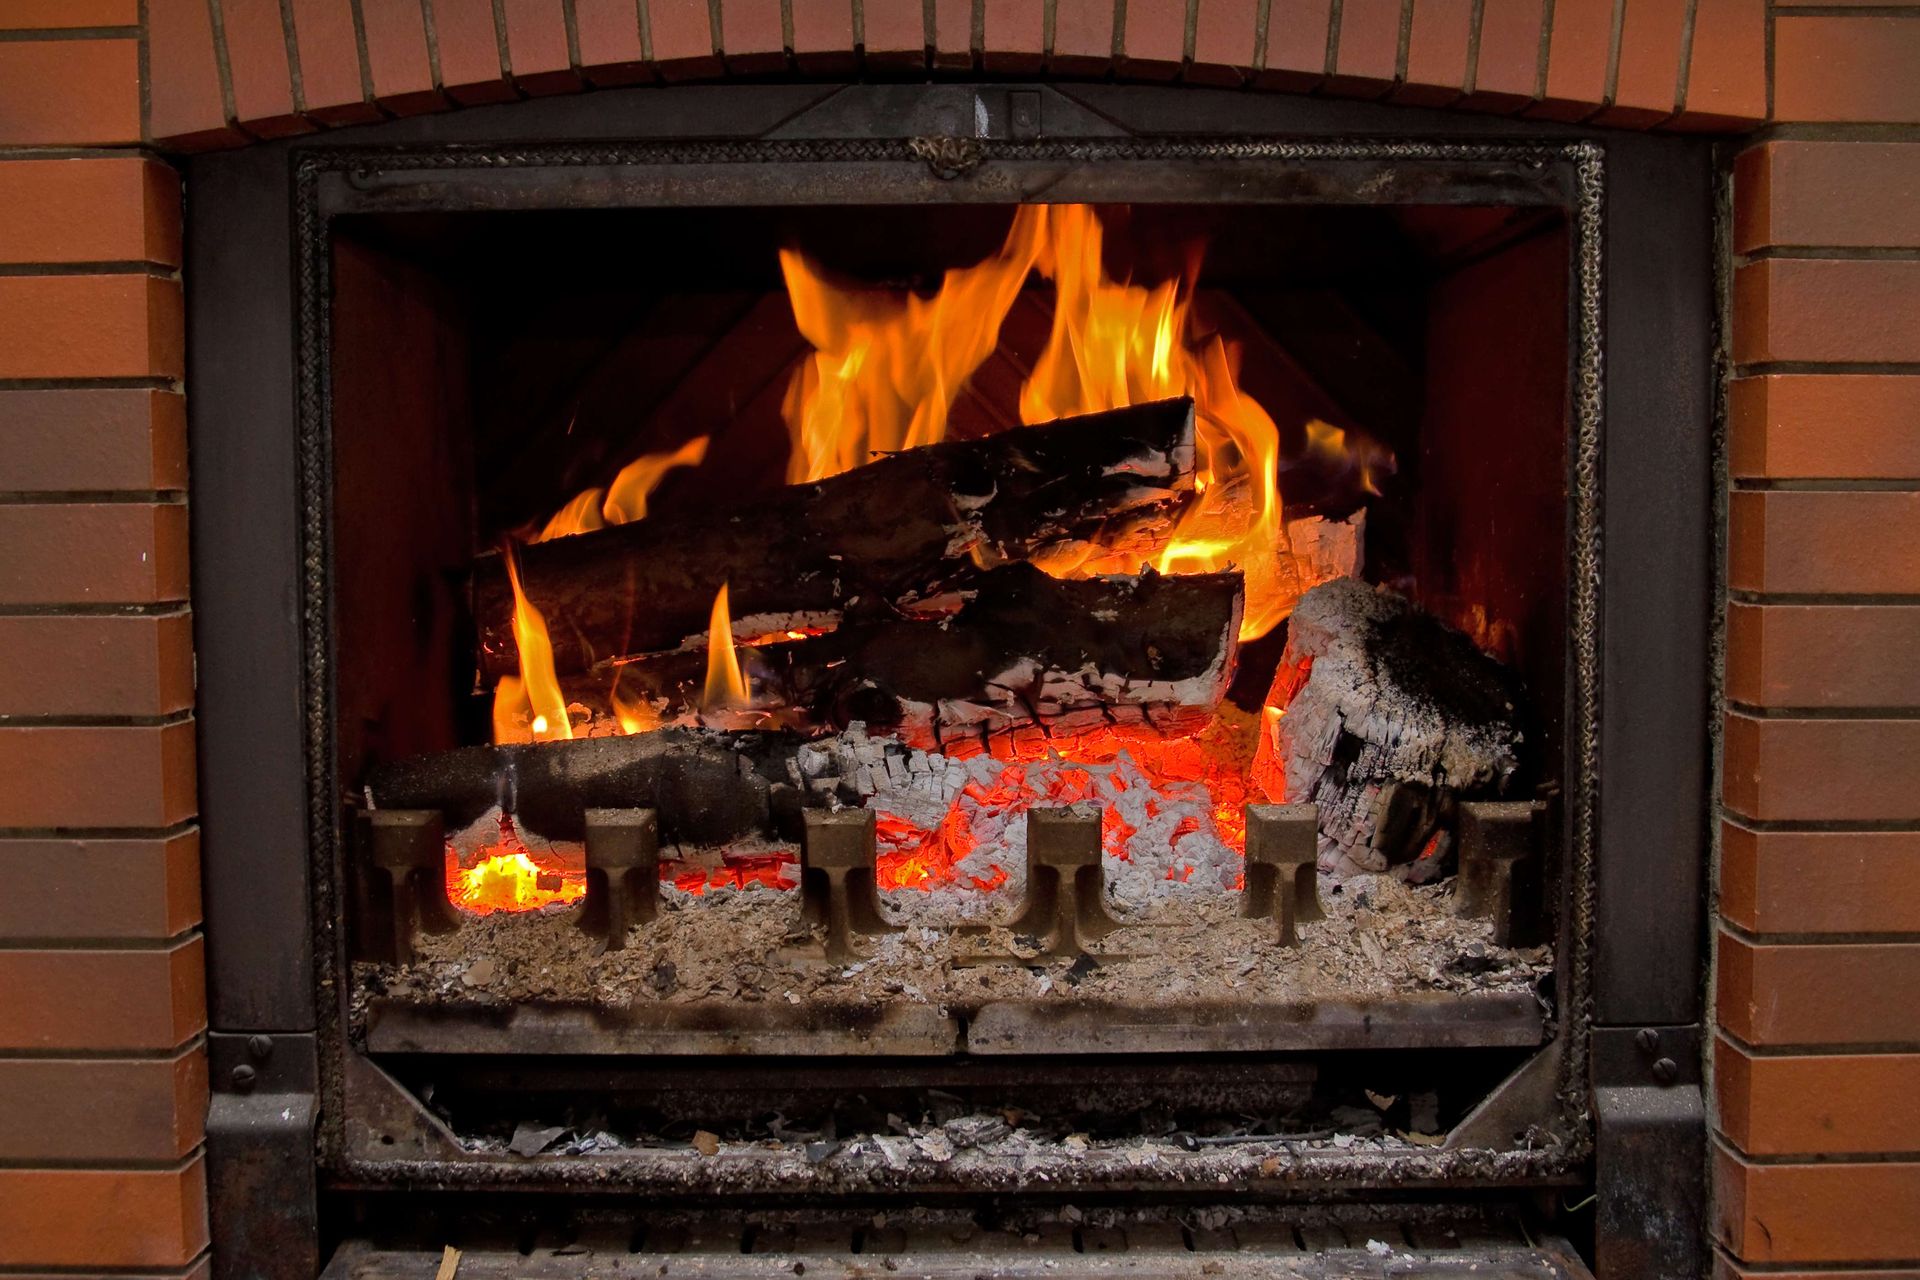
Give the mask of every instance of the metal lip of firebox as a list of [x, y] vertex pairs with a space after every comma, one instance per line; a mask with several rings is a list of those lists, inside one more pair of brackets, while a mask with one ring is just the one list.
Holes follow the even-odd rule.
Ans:
[[[1205, 1180], [1298, 1192], [1344, 1185], [1435, 1187], [1563, 1180], [1587, 1158], [1592, 1144], [1588, 1065], [1600, 685], [1603, 147], [1589, 140], [1447, 142], [1370, 138], [1117, 138], [1028, 140], [927, 138], [311, 148], [292, 151], [296, 283], [301, 644], [322, 1104], [319, 1145], [323, 1167], [352, 1180], [476, 1186], [614, 1186], [675, 1192], [805, 1192], [839, 1188], [989, 1191], [1044, 1181], [1055, 1188], [1172, 1188]], [[900, 1164], [884, 1144], [815, 1165], [799, 1153], [762, 1153], [720, 1163], [656, 1147], [590, 1158], [520, 1159], [463, 1151], [447, 1131], [411, 1133], [390, 1081], [350, 1045], [339, 993], [344, 991], [342, 830], [334, 765], [328, 270], [331, 220], [346, 213], [651, 205], [1129, 200], [1167, 202], [1388, 204], [1435, 201], [1551, 205], [1566, 209], [1571, 229], [1569, 676], [1564, 928], [1558, 941], [1560, 1012], [1550, 1045], [1515, 1076], [1553, 1074], [1529, 1085], [1537, 1115], [1482, 1144], [1357, 1150], [1299, 1141], [1252, 1144], [1182, 1159], [1172, 1151], [1145, 1161], [1068, 1151], [1031, 1156], [1011, 1167], [983, 1159], [926, 1169]]]

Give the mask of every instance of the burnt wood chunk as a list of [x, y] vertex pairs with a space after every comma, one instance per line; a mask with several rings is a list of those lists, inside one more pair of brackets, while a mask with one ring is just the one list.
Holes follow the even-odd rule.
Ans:
[[1253, 777], [1270, 794], [1319, 806], [1319, 870], [1336, 875], [1389, 871], [1408, 879], [1427, 879], [1442, 872], [1448, 827], [1457, 801], [1497, 799], [1512, 792], [1524, 772], [1521, 698], [1516, 677], [1461, 634], [1393, 592], [1348, 577], [1317, 586], [1303, 596], [1289, 619], [1288, 641], [1267, 704], [1278, 712], [1257, 750]]
[[1276, 923], [1278, 945], [1291, 946], [1298, 942], [1296, 925], [1325, 919], [1317, 894], [1317, 808], [1311, 804], [1290, 805], [1247, 805], [1246, 810], [1245, 883], [1240, 914], [1252, 918], [1272, 918]]
[[[1151, 736], [1178, 736], [1202, 728], [1226, 691], [1235, 668], [1244, 588], [1239, 573], [1059, 580], [1018, 562], [981, 573], [959, 612], [941, 619], [849, 621], [831, 633], [741, 651], [754, 711], [776, 726], [811, 734], [842, 731], [855, 721], [924, 749], [1030, 730], [1062, 735], [1111, 726]], [[700, 700], [707, 656], [699, 650], [649, 656], [561, 681], [565, 699], [588, 710], [587, 726], [614, 723], [613, 705], [647, 700], [666, 720], [690, 713]]]
[[577, 922], [582, 929], [605, 939], [607, 952], [625, 949], [628, 930], [655, 917], [659, 898], [658, 849], [659, 841], [657, 813], [649, 809], [586, 809], [584, 813], [584, 859], [586, 875], [586, 898]]
[[[850, 613], [883, 616], [951, 589], [975, 576], [978, 564], [1027, 559], [1039, 551], [1081, 541], [1149, 547], [1195, 493], [1193, 402], [1182, 398], [1008, 430], [981, 440], [944, 442], [903, 451], [816, 483], [788, 486], [769, 497], [718, 511], [669, 514], [529, 546], [520, 551], [522, 588], [547, 620], [558, 673], [577, 673], [619, 657], [674, 649], [704, 633], [718, 587], [727, 584], [737, 632], [748, 633], [831, 625]], [[476, 564], [472, 589], [483, 671], [490, 679], [517, 671], [512, 592], [501, 557], [493, 552]]]

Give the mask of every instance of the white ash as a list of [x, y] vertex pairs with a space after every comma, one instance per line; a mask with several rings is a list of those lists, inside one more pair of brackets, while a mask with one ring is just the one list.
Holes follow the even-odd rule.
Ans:
[[[601, 953], [599, 940], [574, 926], [578, 908], [554, 906], [535, 911], [463, 917], [459, 931], [418, 937], [416, 962], [404, 967], [356, 964], [356, 1006], [379, 993], [428, 1004], [501, 1004], [531, 1000], [582, 1002], [616, 1008], [642, 1004], [926, 1005], [966, 1012], [996, 1000], [1184, 1005], [1197, 1001], [1285, 1002], [1377, 998], [1412, 992], [1488, 993], [1526, 990], [1552, 967], [1549, 949], [1510, 950], [1492, 945], [1490, 922], [1453, 914], [1451, 885], [1411, 887], [1388, 876], [1363, 876], [1320, 890], [1327, 920], [1299, 926], [1299, 945], [1277, 946], [1271, 921], [1238, 917], [1238, 894], [1158, 904], [1146, 922], [1126, 925], [1096, 945], [1092, 962], [1034, 955], [1031, 942], [993, 928], [984, 943], [1017, 962], [966, 964], [983, 946], [955, 930], [922, 924], [860, 942], [860, 959], [829, 965], [795, 950], [807, 937], [798, 893], [757, 886], [699, 895], [664, 893], [657, 918], [631, 930], [625, 950]], [[894, 903], [924, 896], [906, 889], [884, 896]]]

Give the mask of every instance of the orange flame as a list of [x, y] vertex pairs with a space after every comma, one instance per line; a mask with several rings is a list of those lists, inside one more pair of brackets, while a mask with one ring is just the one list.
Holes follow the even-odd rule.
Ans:
[[701, 435], [671, 452], [646, 454], [625, 466], [607, 488], [590, 488], [577, 495], [552, 516], [533, 541], [540, 542], [642, 519], [647, 514], [648, 498], [672, 469], [699, 465], [705, 458], [710, 438]]
[[740, 667], [732, 634], [727, 585], [723, 584], [716, 595], [710, 617], [708, 640], [708, 657], [701, 709], [714, 710], [746, 707], [750, 702], [749, 691]]
[[548, 629], [544, 617], [526, 598], [520, 579], [516, 555], [510, 545], [502, 550], [514, 599], [513, 632], [519, 656], [520, 676], [503, 676], [496, 686], [492, 714], [495, 743], [572, 739], [574, 735], [564, 699], [559, 686]]
[[[1103, 227], [1091, 205], [1022, 205], [999, 252], [976, 265], [948, 270], [938, 293], [898, 301], [837, 289], [795, 252], [782, 252], [782, 263], [799, 329], [817, 349], [790, 386], [784, 409], [793, 441], [790, 480], [814, 480], [862, 464], [875, 453], [943, 439], [950, 409], [968, 378], [995, 348], [1002, 324], [1030, 270], [1053, 282], [1055, 301], [1050, 339], [1020, 393], [1020, 417], [1029, 424], [1184, 395], [1196, 400], [1199, 500], [1191, 506], [1156, 559], [1162, 572], [1211, 572], [1238, 565], [1248, 580], [1241, 638], [1262, 636], [1287, 614], [1299, 587], [1282, 571], [1286, 545], [1278, 483], [1281, 437], [1271, 417], [1237, 386], [1237, 352], [1216, 335], [1196, 338], [1192, 331], [1190, 278], [1146, 287], [1108, 277], [1103, 260]], [[1088, 550], [1041, 566], [1060, 577], [1134, 571], [1137, 566]]]
[[798, 252], [783, 249], [780, 260], [797, 326], [817, 351], [798, 370], [782, 406], [794, 441], [787, 478], [794, 483], [815, 481], [870, 461], [874, 454], [937, 442], [945, 437], [949, 410], [968, 378], [997, 346], [1000, 328], [1040, 250], [1046, 215], [1044, 206], [1023, 206], [1017, 211], [1006, 240], [995, 255], [976, 265], [947, 270], [939, 290], [929, 297], [840, 290]]

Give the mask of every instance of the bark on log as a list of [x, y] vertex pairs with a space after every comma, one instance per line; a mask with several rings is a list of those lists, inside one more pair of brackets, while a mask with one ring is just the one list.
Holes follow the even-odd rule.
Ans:
[[1471, 641], [1400, 596], [1347, 577], [1318, 586], [1302, 597], [1289, 619], [1288, 640], [1267, 705], [1284, 709], [1259, 741], [1253, 778], [1273, 799], [1319, 805], [1319, 869], [1334, 875], [1393, 870], [1417, 881], [1440, 873], [1453, 803], [1461, 799], [1499, 798], [1518, 785], [1523, 766], [1520, 689], [1512, 673], [1476, 648]]
[[[814, 484], [787, 487], [770, 498], [714, 513], [665, 515], [531, 546], [521, 552], [521, 578], [529, 600], [547, 618], [558, 673], [578, 673], [616, 657], [674, 649], [705, 630], [715, 592], [727, 583], [737, 632], [777, 631], [811, 622], [836, 622], [851, 609], [881, 617], [966, 581], [974, 574], [976, 548], [991, 562], [1026, 559], [1049, 546], [1089, 538], [1111, 539], [1166, 525], [1194, 492], [1193, 402], [1182, 398], [1012, 430], [983, 439], [910, 449]], [[512, 593], [499, 555], [490, 553], [475, 566], [473, 597], [484, 673], [491, 679], [518, 670], [512, 633]]]
[[[1110, 725], [1152, 736], [1181, 736], [1203, 728], [1232, 679], [1244, 600], [1239, 573], [1056, 580], [1027, 564], [1015, 563], [980, 573], [963, 608], [944, 619], [850, 621], [828, 634], [741, 651], [755, 714], [773, 726], [815, 735], [843, 730], [854, 721], [923, 749], [950, 749], [965, 739], [986, 747], [995, 736], [1028, 733], [1069, 735]], [[623, 707], [645, 698], [664, 721], [692, 713], [701, 695], [707, 655], [699, 650], [649, 655], [561, 680], [565, 699], [592, 712], [585, 731], [611, 716], [615, 691]]]

